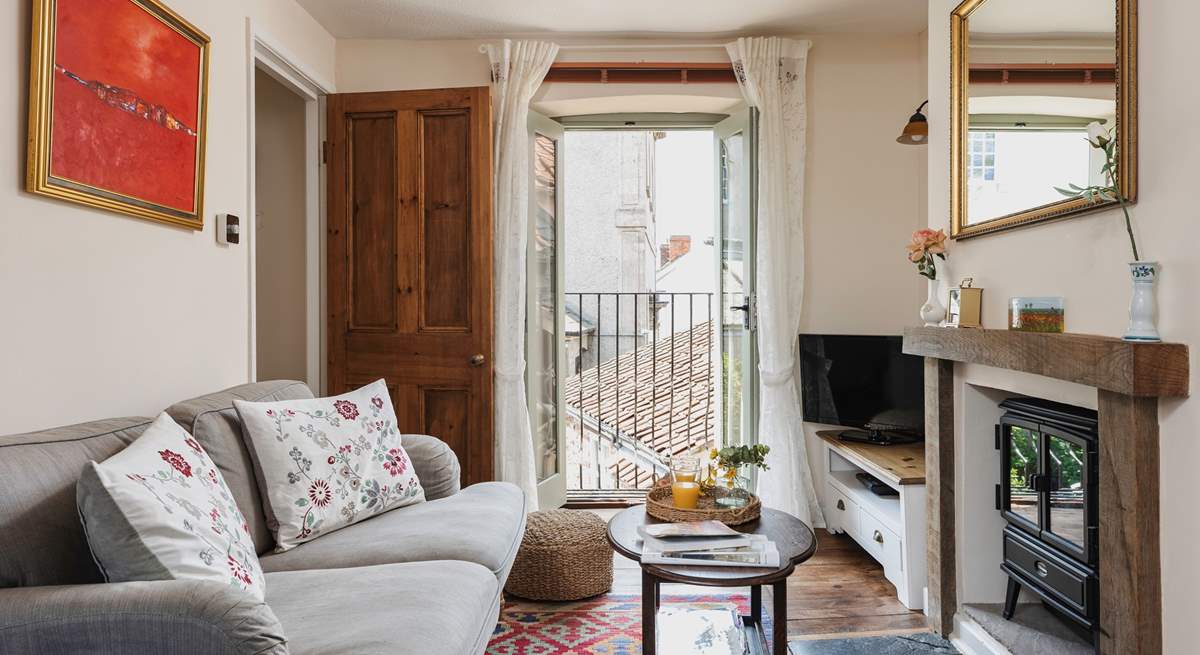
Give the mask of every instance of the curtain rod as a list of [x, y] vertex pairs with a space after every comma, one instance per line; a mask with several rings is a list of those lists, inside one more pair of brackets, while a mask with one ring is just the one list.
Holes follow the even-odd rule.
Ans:
[[[674, 44], [659, 44], [630, 44], [626, 45], [614, 44], [600, 44], [596, 45], [570, 44], [558, 46], [560, 51], [584, 50], [676, 50], [699, 49], [726, 49], [726, 44], [720, 43]], [[486, 52], [487, 44], [483, 44], [478, 47], [481, 54]]]
[[700, 43], [698, 44], [634, 44], [624, 45], [614, 44], [592, 45], [574, 44], [560, 45], [560, 50], [674, 50], [697, 49], [725, 49], [727, 44], [719, 43]]

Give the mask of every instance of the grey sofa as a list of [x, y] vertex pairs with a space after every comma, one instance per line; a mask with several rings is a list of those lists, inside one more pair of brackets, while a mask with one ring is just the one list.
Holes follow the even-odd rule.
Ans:
[[166, 410], [202, 444], [221, 470], [251, 528], [268, 584], [265, 603], [220, 583], [185, 580], [105, 583], [88, 550], [75, 505], [75, 483], [88, 460], [100, 461], [120, 451], [149, 427], [150, 418], [117, 418], [26, 434], [0, 436], [0, 655], [118, 654], [291, 655], [477, 655], [483, 653], [497, 621], [503, 588], [524, 531], [525, 495], [511, 484], [491, 482], [459, 489], [459, 461], [445, 444], [431, 436], [405, 435], [403, 440], [429, 502], [393, 510], [276, 555], [263, 513], [259, 491], [232, 400], [278, 400], [313, 396], [303, 382], [279, 381], [244, 385], [177, 404]]

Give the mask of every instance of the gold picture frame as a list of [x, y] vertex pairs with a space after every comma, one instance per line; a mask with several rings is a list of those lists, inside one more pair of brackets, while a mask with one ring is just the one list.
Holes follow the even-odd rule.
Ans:
[[[31, 193], [200, 231], [204, 223], [204, 189], [210, 38], [158, 0], [131, 0], [120, 8], [123, 29], [144, 38], [132, 43], [118, 32], [106, 32], [112, 8], [101, 14], [98, 5], [77, 0], [33, 0], [31, 41], [26, 189]], [[79, 38], [81, 24], [88, 31], [87, 38]], [[62, 129], [55, 142], [55, 125]]]
[[[951, 14], [951, 115], [950, 119], [951, 237], [957, 240], [992, 234], [1001, 231], [1118, 206], [1118, 201], [1091, 201], [1081, 198], [1070, 198], [971, 225], [967, 223], [967, 184], [966, 165], [969, 116], [967, 95], [970, 71], [968, 57], [970, 15], [987, 2], [1000, 2], [1004, 0], [963, 0]], [[1121, 175], [1119, 180], [1123, 196], [1131, 203], [1136, 202], [1138, 189], [1137, 118], [1137, 0], [1113, 0], [1116, 4], [1116, 76], [1117, 135]]]

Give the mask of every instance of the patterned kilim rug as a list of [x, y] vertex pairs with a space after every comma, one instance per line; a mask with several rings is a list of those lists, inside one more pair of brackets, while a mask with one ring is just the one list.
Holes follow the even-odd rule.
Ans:
[[[502, 609], [499, 623], [486, 651], [487, 655], [641, 655], [641, 596], [637, 594], [608, 594], [597, 598], [567, 603], [541, 603], [525, 601], [509, 601]], [[708, 595], [680, 595], [662, 594], [662, 606], [684, 606], [697, 609], [719, 609], [734, 605], [743, 614], [749, 613], [749, 596], [744, 594]], [[764, 608], [764, 626], [768, 631], [771, 626], [768, 608]]]

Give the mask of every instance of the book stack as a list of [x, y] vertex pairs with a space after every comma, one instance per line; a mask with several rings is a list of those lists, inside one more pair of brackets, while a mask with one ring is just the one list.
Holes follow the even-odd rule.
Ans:
[[702, 521], [687, 523], [668, 523], [640, 526], [638, 531], [642, 541], [642, 563], [667, 565], [753, 567], [778, 567], [780, 560], [777, 548], [765, 535], [747, 534], [740, 533], [717, 521]]

